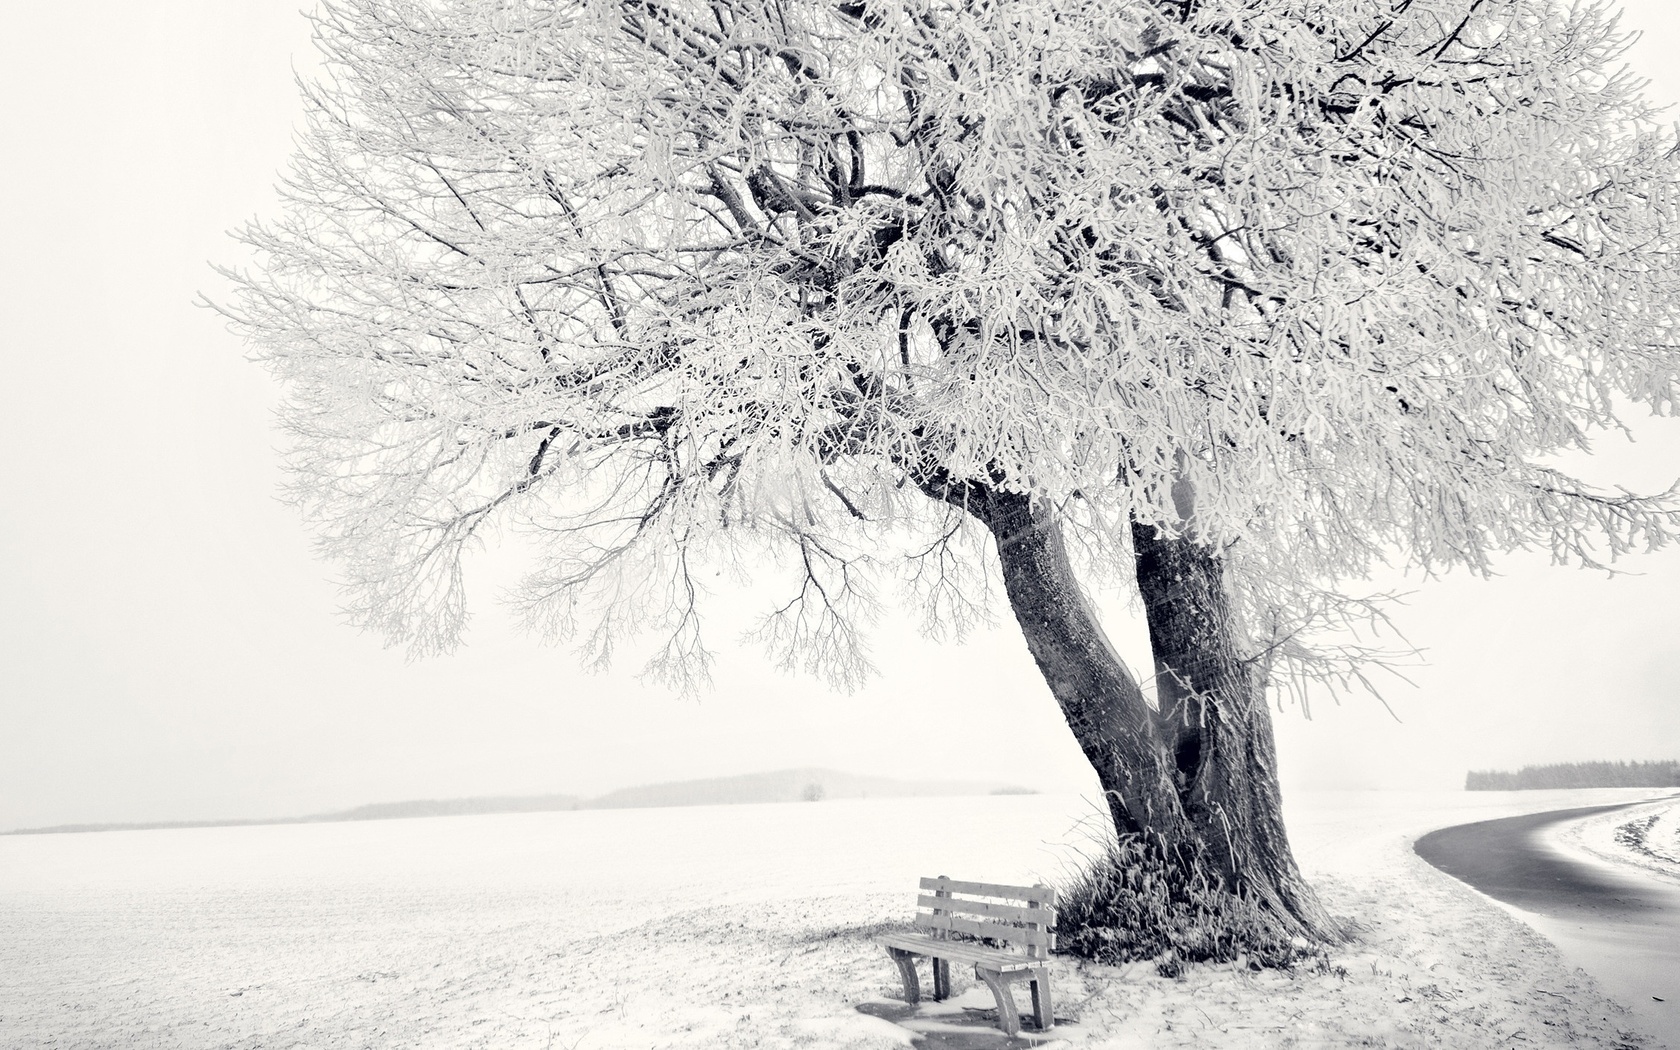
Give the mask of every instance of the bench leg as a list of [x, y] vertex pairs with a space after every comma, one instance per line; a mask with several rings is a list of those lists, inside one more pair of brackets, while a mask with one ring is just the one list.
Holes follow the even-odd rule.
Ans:
[[1048, 966], [1032, 971], [1031, 992], [1033, 1011], [1036, 1024], [1040, 1031], [1048, 1031], [1054, 1024], [1051, 996], [1051, 983]]
[[992, 991], [997, 1005], [999, 1026], [1005, 1034], [1012, 1037], [1018, 1034], [1020, 1027], [1019, 1015], [1012, 993], [1009, 980], [1000, 972], [985, 969], [977, 965], [976, 974]]
[[934, 956], [931, 960], [932, 964], [934, 989], [933, 996], [934, 1000], [944, 1000], [950, 996], [951, 991], [948, 961]]
[[[899, 971], [904, 989], [904, 997], [907, 1004], [914, 1005], [920, 1001], [920, 993], [919, 982], [914, 963], [914, 955], [910, 952], [889, 946], [886, 950]], [[937, 970], [936, 972], [936, 988], [937, 986]]]

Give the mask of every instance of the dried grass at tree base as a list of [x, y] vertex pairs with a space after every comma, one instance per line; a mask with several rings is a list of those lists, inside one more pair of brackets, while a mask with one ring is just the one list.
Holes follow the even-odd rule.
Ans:
[[1161, 976], [1175, 977], [1191, 963], [1241, 963], [1253, 968], [1292, 969], [1304, 965], [1327, 969], [1329, 960], [1321, 947], [1296, 934], [1263, 905], [1240, 892], [1234, 893], [1196, 857], [1185, 863], [1168, 863], [1161, 852], [1134, 835], [1108, 844], [1061, 892], [1058, 910], [1058, 945], [1062, 952], [1110, 965], [1153, 959]]

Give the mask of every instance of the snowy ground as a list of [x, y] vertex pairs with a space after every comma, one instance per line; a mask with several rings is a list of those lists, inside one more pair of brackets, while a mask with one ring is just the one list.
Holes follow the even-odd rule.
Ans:
[[1680, 883], [1680, 800], [1665, 799], [1645, 805], [1602, 815], [1565, 826], [1558, 838], [1560, 845], [1577, 848], [1606, 861], [1636, 867], [1667, 880]]
[[[0, 1046], [10, 1048], [539, 1048], [543, 1050], [787, 1047], [883, 1048], [907, 1045], [911, 1033], [875, 1014], [893, 1014], [897, 978], [869, 934], [909, 920], [916, 876], [933, 873], [1003, 882], [1059, 881], [1082, 842], [1089, 803], [1055, 795], [597, 811], [336, 824], [0, 838]], [[1648, 1047], [1626, 1030], [1628, 1017], [1528, 927], [1415, 857], [1409, 841], [1430, 828], [1524, 812], [1646, 797], [1649, 791], [1301, 795], [1288, 799], [1290, 825], [1302, 863], [1334, 912], [1357, 919], [1363, 932], [1320, 972], [1250, 974], [1233, 968], [1197, 968], [1172, 981], [1145, 964], [1117, 969], [1056, 960], [1056, 1047]], [[989, 996], [953, 971], [960, 997], [917, 1016], [924, 1029], [989, 1004]], [[1001, 1037], [972, 1027], [970, 1046], [1006, 1046]]]

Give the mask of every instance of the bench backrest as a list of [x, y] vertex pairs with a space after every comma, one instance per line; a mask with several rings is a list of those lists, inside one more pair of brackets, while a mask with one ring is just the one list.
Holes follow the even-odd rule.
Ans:
[[1029, 957], [1042, 958], [1055, 948], [1055, 889], [1044, 886], [1023, 887], [960, 881], [941, 876], [936, 878], [922, 878], [915, 925], [938, 937], [948, 937], [954, 933], [979, 938], [988, 938], [1023, 948]]

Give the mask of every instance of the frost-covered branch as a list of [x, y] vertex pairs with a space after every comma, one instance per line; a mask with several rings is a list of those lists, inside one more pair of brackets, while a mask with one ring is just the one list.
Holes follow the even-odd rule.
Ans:
[[[980, 616], [984, 577], [959, 568], [986, 543], [988, 499], [1054, 509], [1092, 567], [1126, 577], [1132, 524], [1185, 531], [1233, 556], [1234, 584], [1283, 611], [1255, 650], [1298, 654], [1325, 596], [1385, 557], [1485, 569], [1499, 551], [1534, 547], [1586, 563], [1673, 540], [1677, 496], [1598, 495], [1544, 465], [1630, 405], [1672, 413], [1680, 377], [1680, 188], [1673, 136], [1640, 99], [1606, 9], [1544, 0], [1367, 0], [1308, 9], [1280, 0], [1121, 4], [1052, 0], [995, 5], [669, 0], [581, 0], [542, 7], [429, 0], [329, 0], [315, 19], [326, 72], [307, 92], [308, 119], [279, 220], [243, 232], [261, 261], [223, 308], [288, 387], [294, 489], [344, 568], [359, 621], [427, 651], [449, 646], [465, 621], [459, 560], [490, 521], [522, 522], [539, 548], [524, 607], [536, 623], [603, 656], [621, 631], [648, 624], [672, 639], [655, 670], [702, 665], [695, 565], [766, 549], [798, 578], [767, 634], [778, 656], [851, 678], [875, 602], [868, 577], [903, 568], [933, 621], [960, 629]], [[1197, 494], [1187, 519], [1172, 494]]]

